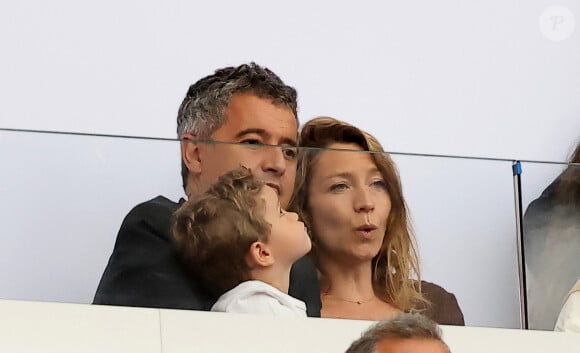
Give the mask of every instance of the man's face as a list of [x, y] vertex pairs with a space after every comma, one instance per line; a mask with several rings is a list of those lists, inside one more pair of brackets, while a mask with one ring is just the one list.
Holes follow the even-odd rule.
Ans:
[[[218, 177], [241, 166], [251, 169], [256, 177], [270, 186], [277, 192], [283, 207], [287, 206], [293, 191], [296, 169], [297, 122], [292, 110], [284, 106], [272, 104], [270, 100], [260, 98], [254, 95], [237, 93], [233, 95], [226, 110], [227, 121], [211, 135], [211, 140], [218, 142], [240, 143], [239, 144], [209, 143], [187, 144], [184, 159], [190, 171], [188, 179], [188, 193], [195, 192], [202, 192], [215, 182]], [[258, 144], [272, 145], [277, 147], [255, 146]], [[192, 189], [191, 184], [195, 185]]]

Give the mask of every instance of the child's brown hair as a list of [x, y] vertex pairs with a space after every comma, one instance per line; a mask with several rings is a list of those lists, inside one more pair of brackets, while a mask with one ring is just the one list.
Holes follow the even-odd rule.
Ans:
[[185, 202], [174, 214], [172, 225], [172, 236], [184, 262], [190, 271], [208, 289], [211, 294], [219, 296], [243, 282], [250, 279], [250, 269], [245, 259], [252, 243], [258, 241], [267, 242], [271, 226], [264, 220], [265, 202], [259, 196], [264, 184], [256, 179], [248, 168], [239, 168], [220, 177], [217, 182], [205, 192]]

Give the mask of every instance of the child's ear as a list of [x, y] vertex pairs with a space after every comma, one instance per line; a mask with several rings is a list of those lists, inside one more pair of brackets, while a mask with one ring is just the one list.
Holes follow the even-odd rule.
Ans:
[[264, 242], [257, 241], [252, 243], [246, 257], [248, 264], [250, 268], [261, 267], [268, 267], [274, 264], [274, 258], [269, 248]]

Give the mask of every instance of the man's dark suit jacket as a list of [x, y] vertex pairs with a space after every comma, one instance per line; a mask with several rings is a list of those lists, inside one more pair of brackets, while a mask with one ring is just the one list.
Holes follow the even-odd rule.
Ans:
[[[172, 215], [183, 202], [175, 203], [165, 197], [160, 196], [136, 206], [126, 217], [121, 226], [113, 251], [95, 294], [94, 304], [201, 310], [209, 310], [217, 299], [209, 295], [184, 269], [171, 239], [170, 230]], [[319, 285], [315, 268], [309, 257], [303, 257], [292, 266], [290, 278], [289, 294], [305, 302], [308, 316], [320, 316], [321, 303]]]

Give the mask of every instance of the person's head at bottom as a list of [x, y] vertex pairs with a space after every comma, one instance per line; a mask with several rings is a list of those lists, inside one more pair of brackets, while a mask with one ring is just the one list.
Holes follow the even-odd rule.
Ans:
[[363, 336], [351, 344], [346, 353], [450, 353], [450, 349], [442, 339], [441, 331], [436, 323], [422, 315], [418, 314], [402, 313], [390, 319], [381, 321], [372, 326], [364, 332]]

